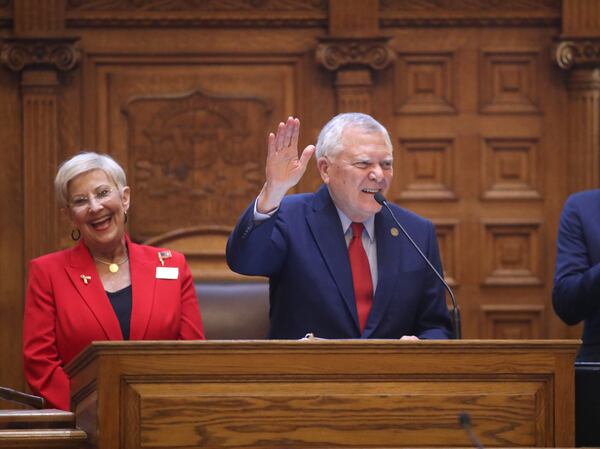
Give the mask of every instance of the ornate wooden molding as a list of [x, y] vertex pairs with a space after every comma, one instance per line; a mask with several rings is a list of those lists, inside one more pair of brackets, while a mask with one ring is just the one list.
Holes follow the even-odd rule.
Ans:
[[161, 27], [184, 26], [221, 27], [231, 26], [240, 27], [323, 27], [327, 24], [328, 0], [204, 0], [200, 1], [178, 0], [67, 0], [67, 27]]
[[556, 45], [554, 54], [556, 62], [560, 68], [567, 70], [574, 68], [578, 68], [585, 67], [589, 68], [600, 67], [600, 39], [570, 39], [568, 40], [563, 40]]
[[410, 26], [415, 27], [425, 26], [432, 27], [465, 26], [481, 27], [500, 26], [560, 26], [561, 10], [561, 0], [506, 0], [502, 1], [494, 0], [380, 0], [380, 27]]
[[187, 27], [201, 27], [206, 28], [227, 27], [250, 28], [304, 28], [325, 27], [327, 23], [325, 14], [317, 16], [299, 15], [282, 16], [274, 14], [268, 17], [250, 17], [246, 16], [226, 17], [220, 17], [216, 14], [211, 15], [191, 17], [186, 14], [161, 15], [136, 17], [124, 15], [120, 17], [118, 15], [81, 17], [67, 16], [67, 28], [93, 28], [97, 27], [108, 28], [138, 28]]
[[395, 54], [387, 44], [389, 37], [360, 38], [334, 38], [328, 37], [319, 39], [319, 43], [316, 49], [316, 58], [317, 62], [330, 71], [335, 71], [341, 68], [350, 67], [369, 68], [375, 70], [381, 70], [390, 65], [395, 58]]
[[0, 29], [7, 28], [12, 30], [13, 22], [11, 3], [11, 0], [0, 0]]
[[430, 12], [438, 10], [457, 10], [461, 11], [465, 10], [480, 11], [503, 11], [560, 10], [561, 4], [561, 0], [380, 0], [380, 8], [385, 9], [409, 11], [426, 11]]
[[76, 45], [77, 38], [64, 38], [10, 38], [4, 39], [0, 51], [0, 64], [6, 65], [10, 69], [14, 71], [21, 71], [27, 68], [50, 68], [62, 71], [70, 71], [76, 66], [80, 58], [80, 52]]
[[328, 0], [230, 0], [226, 1], [220, 0], [204, 0], [200, 1], [180, 0], [113, 0], [109, 1], [103, 0], [67, 0], [67, 9], [83, 11], [129, 11], [133, 10], [148, 11], [213, 11], [217, 10], [228, 11], [251, 10], [277, 10], [281, 11], [300, 10], [327, 10]]

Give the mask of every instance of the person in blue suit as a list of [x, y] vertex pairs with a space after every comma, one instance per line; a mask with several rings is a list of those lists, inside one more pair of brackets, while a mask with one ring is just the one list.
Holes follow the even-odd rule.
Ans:
[[[241, 216], [227, 243], [227, 261], [232, 270], [241, 274], [267, 276], [270, 282], [270, 339], [299, 339], [310, 333], [320, 338], [447, 339], [453, 334], [442, 284], [399, 230], [387, 210], [383, 211], [374, 198], [376, 191], [385, 194], [391, 185], [393, 174], [393, 148], [387, 130], [371, 116], [359, 113], [344, 113], [336, 116], [321, 130], [316, 147], [310, 144], [298, 156], [299, 119], [291, 117], [279, 124], [277, 132], [269, 134], [266, 167], [266, 181], [259, 195]], [[435, 230], [431, 222], [407, 210], [391, 204], [395, 215], [438, 270], [442, 270]], [[323, 184], [315, 193], [285, 195], [300, 180], [314, 151]], [[368, 260], [365, 273], [354, 282], [356, 263], [352, 263], [349, 248], [353, 246], [353, 232], [362, 245]], [[370, 285], [368, 307], [363, 300], [365, 290], [359, 283]]]
[[600, 190], [590, 190], [572, 194], [565, 203], [561, 216], [557, 240], [557, 254], [553, 293], [553, 304], [555, 312], [566, 324], [574, 325], [584, 320], [582, 344], [577, 357], [577, 361], [600, 361]]

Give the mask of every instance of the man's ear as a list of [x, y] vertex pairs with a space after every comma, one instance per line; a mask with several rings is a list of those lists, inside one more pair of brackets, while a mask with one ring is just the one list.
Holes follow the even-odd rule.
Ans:
[[320, 157], [317, 161], [317, 166], [322, 179], [325, 184], [328, 184], [330, 179], [329, 174], [330, 164], [329, 160], [325, 157]]

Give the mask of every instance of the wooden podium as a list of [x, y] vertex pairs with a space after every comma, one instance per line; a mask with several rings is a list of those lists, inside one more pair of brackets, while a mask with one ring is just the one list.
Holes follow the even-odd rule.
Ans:
[[473, 430], [484, 445], [494, 447], [574, 446], [574, 362], [578, 341], [472, 341], [308, 340], [302, 341], [95, 342], [66, 367], [72, 379], [72, 404], [78, 427], [86, 431], [92, 446], [103, 449], [164, 448], [328, 448], [469, 447], [471, 443], [457, 418], [462, 411], [470, 414]]

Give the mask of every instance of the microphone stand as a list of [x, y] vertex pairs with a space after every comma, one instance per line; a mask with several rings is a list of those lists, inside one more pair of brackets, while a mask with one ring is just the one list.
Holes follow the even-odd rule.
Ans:
[[453, 293], [446, 281], [421, 250], [397, 219], [389, 206], [387, 201], [381, 192], [377, 192], [374, 196], [375, 200], [381, 205], [386, 207], [395, 222], [406, 237], [442, 283], [449, 294], [451, 298], [452, 306], [451, 318], [453, 329], [455, 339], [461, 339], [461, 327], [460, 312]]

